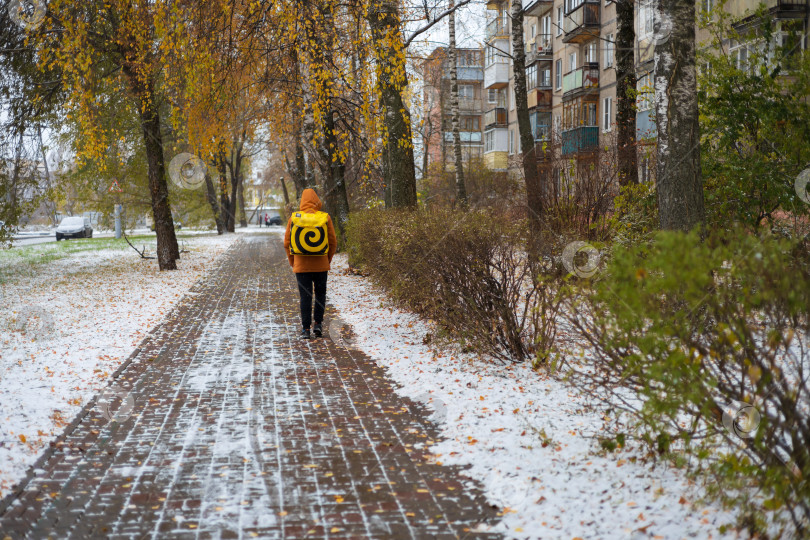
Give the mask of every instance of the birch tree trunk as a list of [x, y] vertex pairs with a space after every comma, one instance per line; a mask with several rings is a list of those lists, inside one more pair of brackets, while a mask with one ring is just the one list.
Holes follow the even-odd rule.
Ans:
[[459, 123], [460, 119], [459, 104], [457, 57], [455, 23], [455, 19], [454, 0], [450, 0], [449, 5], [450, 13], [448, 17], [449, 21], [449, 50], [450, 72], [450, 85], [452, 128], [455, 164], [455, 175], [456, 201], [459, 206], [463, 207], [467, 207], [468, 203], [463, 168]]
[[617, 136], [619, 167], [619, 180], [621, 185], [638, 184], [638, 171], [636, 141], [636, 100], [635, 93], [637, 82], [635, 70], [635, 35], [634, 0], [619, 0], [616, 5], [618, 27], [617, 36], [614, 49], [615, 53], [617, 86]]
[[525, 63], [525, 48], [523, 36], [523, 9], [521, 0], [512, 0], [511, 11], [513, 62], [514, 89], [515, 101], [522, 154], [522, 166], [524, 175], [530, 220], [537, 226], [543, 219], [543, 190], [537, 168], [535, 145], [529, 115]]
[[658, 138], [656, 179], [660, 228], [687, 231], [705, 223], [705, 212], [700, 164], [699, 127], [696, 78], [696, 44], [695, 27], [696, 5], [694, 0], [668, 0], [657, 3], [656, 40], [654, 53], [655, 71], [655, 104]]

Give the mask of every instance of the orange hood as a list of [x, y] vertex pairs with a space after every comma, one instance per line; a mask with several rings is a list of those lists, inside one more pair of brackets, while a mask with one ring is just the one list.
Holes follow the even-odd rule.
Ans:
[[322, 203], [313, 189], [307, 188], [302, 193], [300, 205], [300, 210], [304, 212], [309, 212], [313, 213], [318, 211], [322, 208]]

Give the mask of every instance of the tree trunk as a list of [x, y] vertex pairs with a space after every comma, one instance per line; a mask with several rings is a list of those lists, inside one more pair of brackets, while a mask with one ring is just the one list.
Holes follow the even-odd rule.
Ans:
[[217, 229], [218, 235], [222, 235], [224, 233], [224, 229], [219, 205], [217, 201], [215, 188], [210, 175], [206, 173], [205, 177], [206, 193], [206, 197], [212, 211]]
[[240, 220], [240, 228], [247, 228], [246, 210], [244, 196], [244, 177], [240, 173], [239, 177], [238, 192], [239, 216]]
[[246, 134], [242, 133], [239, 140], [233, 142], [231, 147], [230, 158], [225, 161], [231, 178], [230, 195], [228, 202], [228, 209], [226, 225], [228, 232], [234, 233], [238, 207], [240, 185], [242, 180], [241, 175], [241, 169], [243, 157], [242, 152]]
[[375, 45], [374, 50], [379, 65], [377, 82], [380, 94], [380, 102], [384, 113], [385, 137], [383, 144], [383, 156], [386, 188], [390, 188], [390, 206], [397, 208], [415, 208], [417, 204], [415, 167], [411, 126], [411, 118], [402, 94], [407, 85], [407, 73], [405, 67], [405, 53], [401, 30], [402, 26], [397, 0], [377, 0], [372, 2], [367, 11], [367, 18]]
[[224, 155], [224, 151], [221, 147], [217, 160], [217, 166], [219, 174], [220, 202], [220, 219], [222, 223], [223, 233], [232, 232], [228, 227], [228, 223], [232, 221], [232, 217], [230, 213], [230, 199], [228, 193], [228, 181], [226, 159]]
[[525, 47], [523, 37], [523, 10], [521, 0], [512, 0], [511, 11], [514, 87], [515, 102], [520, 139], [522, 162], [527, 198], [527, 204], [530, 220], [537, 226], [543, 219], [543, 190], [537, 168], [534, 136], [532, 132], [528, 108], [528, 101], [525, 68]]
[[330, 168], [325, 177], [325, 182], [327, 203], [333, 215], [339, 234], [338, 239], [341, 244], [345, 236], [345, 228], [348, 221], [349, 207], [347, 192], [345, 182], [345, 165], [338, 153], [338, 141], [335, 133], [334, 110], [330, 110], [324, 117], [324, 153]]
[[462, 208], [467, 207], [468, 203], [463, 169], [461, 143], [459, 126], [460, 116], [459, 107], [457, 57], [455, 25], [455, 19], [454, 0], [450, 0], [448, 9], [452, 10], [449, 15], [449, 46], [451, 107], [453, 142], [454, 146], [455, 168], [456, 201]]
[[285, 206], [289, 205], [290, 201], [289, 193], [287, 187], [285, 179], [282, 175], [280, 178], [280, 183], [282, 188], [284, 201], [285, 201]]
[[635, 36], [634, 0], [621, 0], [616, 3], [618, 26], [617, 36], [614, 48], [616, 59], [617, 97], [617, 137], [619, 168], [619, 181], [621, 185], [638, 184], [638, 173], [636, 139], [636, 97], [635, 93], [637, 82], [635, 70]]
[[655, 102], [658, 137], [656, 179], [660, 225], [661, 229], [687, 230], [705, 224], [705, 213], [702, 182], [700, 170], [700, 136], [698, 112], [696, 76], [696, 44], [695, 27], [696, 5], [694, 0], [669, 0], [657, 4], [656, 41], [654, 54], [655, 70]]
[[164, 157], [159, 113], [154, 102], [154, 91], [152, 81], [148, 81], [136, 94], [138, 96], [140, 116], [144, 139], [148, 170], [149, 187], [151, 198], [153, 217], [157, 240], [157, 256], [160, 270], [176, 270], [176, 260], [180, 258], [169, 201]]
[[422, 179], [427, 178], [429, 165], [429, 151], [432, 134], [432, 121], [429, 114], [428, 115], [423, 126], [423, 144], [422, 167]]

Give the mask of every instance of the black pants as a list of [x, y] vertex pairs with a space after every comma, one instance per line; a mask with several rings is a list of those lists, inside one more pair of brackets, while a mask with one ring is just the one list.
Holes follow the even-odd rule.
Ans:
[[314, 309], [314, 318], [315, 324], [321, 324], [323, 320], [325, 308], [327, 279], [328, 272], [308, 272], [296, 274], [300, 299], [302, 325], [304, 329], [309, 329], [312, 322], [312, 310], [313, 288], [314, 287], [315, 304]]

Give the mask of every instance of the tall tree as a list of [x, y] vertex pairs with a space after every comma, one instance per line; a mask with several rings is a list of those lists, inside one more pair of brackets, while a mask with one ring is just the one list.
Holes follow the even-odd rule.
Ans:
[[468, 203], [463, 168], [459, 125], [460, 121], [458, 78], [458, 52], [456, 46], [456, 38], [455, 19], [454, 0], [450, 0], [449, 5], [450, 13], [448, 17], [449, 29], [449, 40], [450, 86], [453, 144], [454, 148], [455, 168], [456, 202], [462, 207], [466, 207]]
[[619, 180], [621, 185], [638, 184], [638, 172], [636, 142], [636, 91], [637, 79], [635, 69], [635, 0], [619, 0], [616, 4], [618, 29], [614, 49], [616, 56], [617, 100], [617, 136], [619, 167]]
[[373, 49], [377, 63], [377, 84], [384, 125], [383, 153], [382, 158], [385, 175], [386, 188], [390, 191], [389, 205], [396, 208], [415, 208], [417, 204], [415, 168], [411, 121], [411, 116], [403, 97], [403, 92], [407, 86], [408, 80], [406, 69], [405, 46], [402, 35], [402, 25], [398, 0], [370, 0], [366, 13], [374, 45]]
[[655, 105], [658, 136], [657, 149], [657, 177], [656, 181], [660, 227], [664, 229], [689, 230], [705, 223], [705, 213], [703, 187], [700, 168], [700, 133], [697, 92], [696, 51], [696, 4], [694, 0], [668, 0], [656, 2], [656, 41], [654, 53], [655, 71]]
[[522, 162], [529, 214], [533, 223], [537, 224], [542, 221], [544, 212], [543, 207], [543, 188], [538, 172], [535, 145], [528, 108], [528, 100], [525, 65], [525, 49], [523, 31], [523, 8], [521, 0], [511, 0], [511, 37], [513, 53], [513, 69], [515, 106], [517, 115]]
[[323, 0], [318, 2], [303, 2], [304, 24], [306, 39], [303, 44], [304, 56], [309, 61], [304, 71], [308, 77], [305, 86], [305, 94], [308, 99], [308, 108], [317, 124], [316, 132], [320, 140], [317, 148], [320, 166], [324, 182], [326, 206], [333, 215], [342, 241], [345, 237], [345, 228], [348, 222], [349, 207], [345, 179], [345, 160], [346, 154], [338, 139], [339, 132], [336, 120], [338, 114], [337, 93], [341, 90], [339, 64], [336, 60], [338, 41], [335, 30], [336, 6], [332, 0]]
[[[114, 0], [102, 2], [92, 1], [77, 3], [65, 0], [56, 0], [48, 5], [48, 18], [34, 35], [40, 66], [49, 67], [58, 66], [63, 74], [62, 83], [68, 98], [65, 107], [67, 116], [81, 126], [82, 140], [78, 148], [80, 160], [101, 160], [111, 133], [100, 128], [97, 112], [108, 97], [124, 91], [140, 119], [142, 140], [146, 153], [151, 204], [157, 239], [158, 264], [161, 270], [175, 270], [179, 253], [169, 201], [164, 154], [163, 136], [165, 96], [161, 81], [173, 59], [184, 47], [184, 15], [180, 6], [163, 0], [154, 2]], [[190, 56], [194, 51], [184, 50]]]

